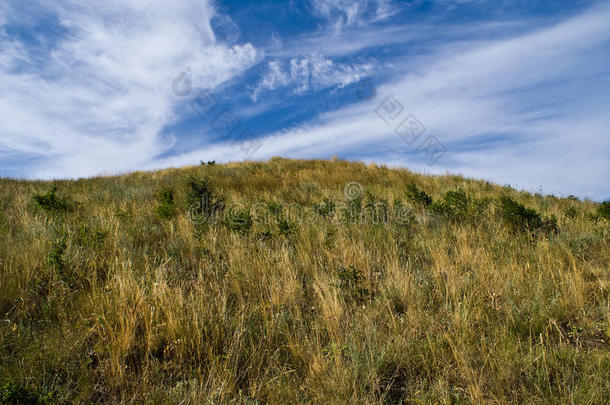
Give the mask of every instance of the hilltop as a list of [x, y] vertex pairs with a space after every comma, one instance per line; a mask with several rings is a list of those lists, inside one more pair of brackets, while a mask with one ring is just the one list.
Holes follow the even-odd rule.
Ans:
[[344, 161], [305, 161], [274, 158], [268, 162], [217, 164], [81, 180], [47, 182], [0, 179], [0, 399], [6, 403], [448, 403], [605, 403], [610, 396], [610, 211], [607, 204], [534, 194], [458, 176], [424, 176], [404, 170]]

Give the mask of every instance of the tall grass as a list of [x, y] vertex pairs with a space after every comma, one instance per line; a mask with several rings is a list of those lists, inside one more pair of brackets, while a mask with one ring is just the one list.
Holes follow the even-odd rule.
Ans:
[[[0, 399], [7, 403], [219, 403], [572, 403], [605, 404], [610, 396], [610, 225], [598, 203], [535, 195], [456, 176], [422, 176], [410, 172], [356, 163], [273, 159], [266, 163], [221, 164], [56, 183], [0, 180]], [[352, 181], [363, 185], [362, 198], [346, 199], [343, 187]], [[544, 225], [555, 215], [553, 230]]]

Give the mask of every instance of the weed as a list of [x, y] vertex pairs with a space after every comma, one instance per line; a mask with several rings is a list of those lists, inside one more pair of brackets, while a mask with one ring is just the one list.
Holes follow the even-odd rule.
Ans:
[[476, 198], [472, 200], [472, 207], [476, 215], [480, 215], [487, 210], [490, 206], [493, 200], [492, 198], [488, 197], [483, 197], [481, 198]]
[[66, 266], [64, 261], [63, 256], [67, 248], [67, 244], [65, 238], [63, 238], [52, 244], [50, 253], [49, 253], [47, 261], [50, 267], [56, 270], [60, 273], [64, 271]]
[[313, 207], [314, 211], [321, 216], [327, 218], [334, 216], [336, 206], [335, 202], [328, 198], [324, 198], [323, 200], [319, 202], [314, 204]]
[[224, 199], [218, 196], [213, 186], [211, 181], [207, 178], [198, 179], [194, 177], [190, 177], [187, 181], [186, 185], [187, 189], [187, 202], [191, 214], [195, 216], [201, 216], [208, 220], [225, 208]]
[[70, 205], [67, 198], [58, 197], [57, 193], [58, 189], [56, 185], [52, 185], [46, 193], [42, 194], [36, 194], [32, 197], [37, 206], [42, 209], [48, 212], [55, 213], [59, 213], [68, 212], [70, 209]]
[[251, 214], [249, 208], [238, 209], [232, 208], [234, 209], [228, 209], [225, 213], [224, 221], [223, 222], [226, 228], [232, 231], [243, 233], [247, 233], [251, 229], [253, 222]]
[[544, 218], [532, 208], [527, 208], [523, 205], [515, 201], [511, 198], [507, 196], [502, 196], [500, 199], [500, 213], [505, 223], [514, 230], [521, 231], [540, 231], [556, 233], [558, 230], [557, 220], [554, 215], [548, 218]]
[[446, 192], [442, 200], [433, 202], [430, 207], [433, 213], [448, 220], [462, 221], [469, 217], [470, 202], [465, 192], [460, 190]]
[[568, 218], [573, 219], [577, 217], [579, 213], [578, 209], [576, 207], [569, 205], [571, 206], [566, 207], [564, 211], [565, 216]]
[[0, 403], [4, 405], [45, 405], [54, 403], [52, 394], [42, 394], [29, 386], [19, 385], [9, 381], [0, 387]]
[[266, 204], [267, 211], [268, 210], [274, 217], [278, 218], [281, 214], [283, 209], [283, 203], [273, 201]]
[[405, 196], [407, 200], [417, 206], [422, 207], [427, 207], [431, 205], [433, 201], [432, 197], [424, 191], [419, 189], [414, 183], [411, 183], [406, 186]]
[[277, 222], [278, 234], [282, 236], [287, 237], [293, 235], [296, 231], [296, 224], [293, 223], [287, 220], [284, 216], [279, 216], [281, 217], [277, 218]]
[[176, 209], [174, 199], [174, 190], [170, 187], [165, 187], [157, 192], [158, 205], [155, 210], [158, 216], [164, 219], [171, 219], [176, 213]]
[[369, 296], [369, 292], [363, 285], [364, 278], [361, 271], [357, 269], [353, 264], [346, 267], [341, 267], [337, 273], [337, 277], [338, 281], [336, 285], [345, 295], [350, 300], [361, 302]]
[[353, 198], [349, 199], [346, 204], [343, 208], [342, 217], [345, 222], [356, 222], [361, 219], [362, 205], [362, 195], [358, 195]]
[[324, 231], [324, 246], [328, 249], [333, 249], [335, 246], [337, 235], [337, 231], [334, 227], [330, 227]]
[[77, 235], [77, 241], [80, 245], [98, 248], [102, 246], [104, 242], [108, 235], [108, 231], [99, 229], [92, 229], [85, 225], [84, 225], [79, 228]]
[[273, 233], [268, 229], [266, 229], [262, 231], [257, 233], [256, 235], [256, 239], [262, 241], [268, 241], [272, 239], [273, 237]]
[[367, 220], [368, 219], [374, 224], [385, 224], [389, 223], [390, 217], [390, 207], [388, 201], [385, 199], [376, 197], [372, 192], [366, 190], [365, 195], [366, 200], [364, 205], [364, 209]]
[[605, 201], [599, 205], [597, 209], [597, 214], [598, 212], [599, 216], [607, 220], [610, 220], [610, 201]]

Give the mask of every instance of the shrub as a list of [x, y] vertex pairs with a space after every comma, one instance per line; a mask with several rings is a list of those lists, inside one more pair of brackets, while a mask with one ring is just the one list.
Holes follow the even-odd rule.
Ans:
[[187, 180], [187, 203], [190, 209], [191, 214], [195, 216], [202, 216], [209, 219], [224, 208], [224, 200], [217, 195], [210, 180], [206, 178], [198, 179], [192, 177]]
[[527, 208], [523, 205], [515, 201], [511, 198], [507, 196], [502, 196], [500, 199], [500, 214], [507, 225], [513, 229], [519, 231], [540, 231], [556, 233], [558, 231], [557, 220], [555, 216], [544, 218], [532, 208]]
[[101, 247], [103, 244], [108, 234], [108, 231], [98, 229], [94, 230], [85, 225], [79, 228], [76, 239], [79, 244], [84, 246], [97, 247]]
[[269, 229], [265, 229], [262, 231], [257, 233], [256, 235], [256, 239], [260, 241], [267, 241], [272, 239], [273, 238], [273, 234]]
[[366, 201], [364, 205], [365, 213], [372, 223], [377, 224], [384, 224], [389, 222], [390, 218], [390, 205], [386, 199], [377, 198], [374, 194], [369, 191], [365, 192]]
[[467, 218], [469, 213], [469, 207], [470, 205], [469, 200], [465, 192], [461, 190], [457, 190], [453, 191], [449, 191], [446, 193], [441, 201], [433, 202], [431, 205], [431, 211], [435, 214], [443, 217], [449, 220], [463, 220]]
[[424, 207], [429, 207], [432, 203], [432, 197], [422, 190], [419, 190], [417, 186], [413, 183], [408, 184], [405, 192], [405, 196], [407, 200], [417, 206]]
[[251, 214], [249, 208], [245, 208], [240, 210], [236, 209], [230, 209], [225, 213], [224, 224], [227, 229], [238, 232], [245, 233], [251, 229], [253, 222]]
[[40, 208], [48, 212], [58, 213], [70, 211], [70, 206], [68, 202], [67, 198], [62, 198], [57, 195], [58, 189], [56, 185], [52, 185], [50, 189], [46, 193], [42, 194], [37, 194], [33, 196], [33, 200], [39, 208]]
[[283, 203], [273, 201], [266, 204], [266, 207], [269, 212], [277, 218], [281, 215], [283, 207]]
[[362, 198], [361, 194], [354, 197], [355, 198], [348, 199], [347, 203], [342, 211], [342, 216], [344, 221], [349, 222], [355, 222], [361, 219], [362, 205]]
[[510, 227], [520, 230], [534, 230], [540, 228], [542, 225], [542, 217], [534, 209], [528, 208], [507, 196], [502, 196], [500, 199], [500, 212], [503, 219]]
[[466, 211], [468, 207], [468, 202], [469, 204], [468, 198], [465, 192], [461, 190], [454, 191], [449, 191], [445, 194], [444, 199], [445, 204], [449, 206], [456, 211]]
[[335, 202], [328, 198], [324, 198], [323, 200], [313, 205], [313, 208], [315, 212], [324, 217], [332, 217], [334, 214], [336, 206]]
[[393, 204], [391, 217], [393, 224], [399, 227], [409, 227], [413, 226], [417, 224], [417, 219], [411, 209], [407, 204], [400, 201], [396, 199]]
[[597, 213], [603, 218], [607, 220], [610, 220], [610, 201], [606, 201], [599, 205], [597, 209]]
[[174, 200], [174, 192], [172, 188], [166, 187], [157, 192], [157, 197], [159, 204], [155, 210], [158, 216], [165, 219], [169, 219], [173, 217], [176, 212]]
[[540, 227], [540, 230], [547, 233], [551, 233], [555, 234], [559, 232], [559, 228], [557, 218], [555, 214], [552, 214], [552, 215], [543, 219], [543, 225], [541, 229]]
[[337, 274], [338, 282], [335, 286], [341, 290], [346, 296], [346, 298], [360, 302], [364, 300], [369, 295], [369, 291], [363, 286], [364, 279], [360, 270], [358, 270], [354, 265], [348, 265], [350, 266], [340, 268]]
[[571, 219], [573, 219], [577, 217], [579, 212], [577, 208], [573, 206], [568, 206], [564, 211], [565, 216]]
[[0, 403], [8, 405], [41, 405], [53, 403], [51, 394], [41, 395], [35, 390], [27, 386], [18, 385], [12, 382], [8, 382], [0, 387]]
[[277, 219], [278, 234], [287, 237], [295, 233], [296, 229], [296, 224], [293, 223], [289, 221], [283, 216], [279, 216]]
[[67, 249], [67, 245], [66, 240], [62, 239], [52, 244], [50, 252], [48, 258], [48, 262], [49, 266], [61, 272], [65, 269], [65, 264], [63, 259], [63, 255]]

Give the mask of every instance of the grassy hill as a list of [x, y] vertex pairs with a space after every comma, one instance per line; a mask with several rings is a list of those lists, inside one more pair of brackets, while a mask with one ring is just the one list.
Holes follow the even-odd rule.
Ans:
[[0, 179], [0, 399], [6, 403], [259, 403], [553, 403], [604, 404], [610, 397], [610, 215], [607, 204], [537, 195], [457, 176], [427, 176], [360, 163], [272, 159], [266, 163], [209, 164], [196, 167], [74, 181], [37, 182]]

